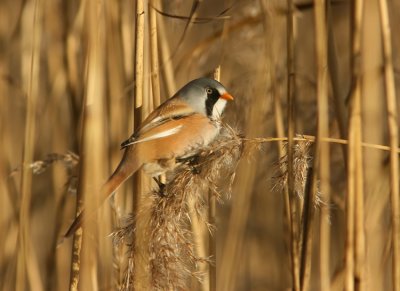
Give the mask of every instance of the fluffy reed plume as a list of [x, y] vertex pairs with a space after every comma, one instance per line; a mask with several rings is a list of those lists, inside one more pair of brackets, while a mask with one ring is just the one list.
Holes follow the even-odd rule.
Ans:
[[[238, 162], [245, 152], [246, 145], [236, 131], [225, 125], [220, 138], [208, 147], [202, 150], [195, 158], [183, 161], [173, 173], [169, 173], [166, 184], [145, 197], [144, 209], [136, 216], [138, 222], [147, 218], [144, 236], [147, 240], [141, 243], [146, 244], [145, 252], [147, 252], [151, 288], [155, 290], [187, 290], [186, 281], [191, 276], [201, 280], [201, 274], [198, 270], [198, 263], [212, 263], [212, 258], [197, 257], [190, 227], [189, 205], [193, 203], [195, 211], [202, 222], [207, 223], [206, 216], [207, 203], [205, 198], [210, 190], [219, 200], [223, 198], [219, 190], [222, 183], [226, 181], [229, 190], [234, 178], [235, 172]], [[132, 217], [126, 225], [114, 233], [115, 242], [120, 245], [122, 241], [128, 245], [129, 255], [136, 255], [134, 242], [135, 236], [134, 220]], [[124, 284], [121, 290], [126, 290], [133, 283], [134, 265], [129, 265], [126, 272]]]
[[[300, 199], [304, 199], [304, 194], [307, 181], [308, 171], [310, 167], [312, 159], [310, 152], [312, 142], [307, 140], [300, 140], [295, 142], [294, 147], [293, 171], [294, 173], [294, 188], [295, 192]], [[284, 145], [284, 156], [278, 161], [276, 172], [278, 173], [272, 178], [274, 179], [273, 186], [273, 190], [280, 192], [284, 190], [288, 180], [288, 161], [287, 148], [288, 144], [286, 142]], [[321, 200], [318, 192], [314, 202], [316, 206], [320, 206]]]
[[[311, 158], [310, 155], [310, 148], [311, 142], [307, 141], [297, 141], [294, 146], [294, 160], [293, 164], [294, 174], [294, 188], [297, 195], [302, 199], [304, 195], [304, 191], [307, 177], [307, 171], [310, 165]], [[276, 191], [282, 191], [287, 184], [288, 174], [288, 170], [287, 141], [284, 144], [284, 155], [279, 161], [277, 165], [277, 170], [278, 174], [274, 178], [274, 186], [273, 186]]]
[[[48, 154], [43, 160], [37, 160], [33, 162], [30, 165], [31, 170], [32, 168], [32, 173], [37, 175], [42, 173], [46, 171], [50, 166], [57, 162], [61, 162], [68, 171], [71, 171], [75, 169], [79, 162], [79, 156], [72, 152], [67, 152], [66, 154], [52, 153]], [[22, 167], [16, 167], [10, 174], [10, 176], [14, 175], [20, 171]]]
[[136, 238], [135, 234], [136, 232], [136, 223], [134, 215], [129, 215], [122, 224], [123, 226], [113, 233], [114, 243], [115, 248], [121, 248], [124, 243], [128, 248], [127, 257], [128, 255], [127, 265], [121, 285], [117, 286], [119, 290], [123, 291], [132, 290], [134, 282], [133, 278], [135, 273], [135, 263], [134, 256], [136, 252], [136, 246], [135, 242]]
[[[34, 175], [39, 175], [45, 172], [51, 166], [56, 163], [61, 163], [67, 171], [68, 180], [66, 184], [67, 189], [67, 193], [75, 193], [77, 185], [77, 167], [79, 163], [79, 156], [72, 152], [67, 152], [66, 154], [52, 153], [48, 154], [43, 160], [37, 160], [33, 162], [29, 165]], [[21, 166], [19, 166], [10, 173], [10, 177], [15, 175], [21, 171]]]

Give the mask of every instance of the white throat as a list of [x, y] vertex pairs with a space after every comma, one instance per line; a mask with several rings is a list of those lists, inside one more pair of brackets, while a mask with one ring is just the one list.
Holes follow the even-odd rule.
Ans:
[[223, 112], [226, 105], [227, 101], [221, 98], [220, 97], [216, 103], [215, 103], [213, 108], [212, 117], [215, 119], [219, 119], [221, 116], [222, 112]]

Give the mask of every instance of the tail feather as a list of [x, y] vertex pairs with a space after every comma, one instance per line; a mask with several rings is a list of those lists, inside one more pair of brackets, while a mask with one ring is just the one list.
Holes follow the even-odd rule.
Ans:
[[[100, 193], [99, 206], [114, 192], [134, 173], [140, 168], [142, 164], [139, 160], [134, 158], [134, 156], [132, 152], [132, 148], [127, 148], [122, 159], [118, 166], [114, 172], [109, 178], [105, 184], [101, 187]], [[68, 237], [72, 235], [75, 231], [81, 227], [84, 217], [84, 211], [82, 211], [75, 219], [63, 237]]]

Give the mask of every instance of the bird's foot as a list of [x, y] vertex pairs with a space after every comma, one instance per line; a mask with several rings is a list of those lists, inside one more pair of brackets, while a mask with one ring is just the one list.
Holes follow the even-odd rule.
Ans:
[[177, 159], [177, 162], [181, 163], [186, 164], [191, 168], [191, 171], [195, 174], [200, 174], [199, 165], [198, 167], [199, 157], [200, 159], [199, 155], [195, 155], [193, 156]]
[[165, 194], [165, 190], [166, 184], [162, 183], [159, 177], [157, 178], [153, 177], [154, 180], [157, 184], [159, 188], [158, 194], [163, 197], [167, 196]]

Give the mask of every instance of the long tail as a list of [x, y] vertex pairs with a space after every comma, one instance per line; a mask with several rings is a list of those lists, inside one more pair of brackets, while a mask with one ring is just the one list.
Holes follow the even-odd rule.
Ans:
[[[100, 194], [99, 206], [114, 192], [119, 188], [119, 186], [141, 167], [142, 163], [135, 156], [132, 148], [127, 148], [124, 153], [124, 155], [115, 171], [109, 178], [105, 184], [101, 187]], [[71, 225], [68, 229], [64, 236], [66, 238], [72, 235], [77, 229], [81, 227], [85, 215], [83, 210], [75, 219]]]

